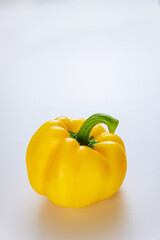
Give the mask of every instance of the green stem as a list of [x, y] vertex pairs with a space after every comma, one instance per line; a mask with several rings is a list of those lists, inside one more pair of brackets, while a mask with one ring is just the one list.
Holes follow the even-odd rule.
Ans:
[[88, 118], [82, 125], [78, 133], [77, 138], [78, 142], [82, 145], [88, 145], [89, 141], [89, 135], [91, 131], [94, 126], [100, 123], [103, 123], [107, 125], [108, 127], [109, 132], [113, 134], [115, 131], [118, 125], [119, 121], [116, 119], [108, 115], [101, 113], [97, 113]]

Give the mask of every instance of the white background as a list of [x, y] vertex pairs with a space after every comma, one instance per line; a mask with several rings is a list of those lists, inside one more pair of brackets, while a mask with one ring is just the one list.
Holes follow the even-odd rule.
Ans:
[[[160, 240], [160, 105], [160, 11], [159, 2], [155, 0], [115, 1], [96, 0], [88, 1], [57, 0], [53, 1], [0, 1], [0, 146], [0, 240], [23, 240], [78, 239], [107, 240]], [[58, 116], [64, 115], [70, 117], [89, 117], [92, 113], [103, 112], [118, 118], [120, 122], [116, 133], [120, 135], [126, 144], [128, 167], [126, 178], [119, 192], [109, 199], [97, 203], [86, 208], [77, 210], [58, 207], [50, 203], [47, 198], [39, 195], [33, 191], [28, 182], [25, 161], [25, 154], [27, 145], [31, 137], [41, 124]]]

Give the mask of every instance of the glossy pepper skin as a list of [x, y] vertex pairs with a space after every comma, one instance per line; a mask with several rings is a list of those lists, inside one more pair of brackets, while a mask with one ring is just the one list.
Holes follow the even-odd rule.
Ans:
[[[95, 114], [86, 120], [84, 119], [69, 119], [66, 117], [59, 117], [54, 120], [49, 121], [42, 125], [33, 136], [29, 142], [26, 154], [26, 162], [29, 180], [32, 187], [36, 192], [42, 195], [46, 195], [50, 201], [59, 206], [75, 208], [81, 208], [103, 199], [105, 199], [111, 196], [118, 191], [125, 177], [127, 166], [126, 154], [124, 144], [120, 137], [112, 133], [114, 132], [118, 124], [118, 120], [104, 114]], [[110, 132], [107, 132], [102, 126], [96, 123], [103, 123], [107, 124]]]

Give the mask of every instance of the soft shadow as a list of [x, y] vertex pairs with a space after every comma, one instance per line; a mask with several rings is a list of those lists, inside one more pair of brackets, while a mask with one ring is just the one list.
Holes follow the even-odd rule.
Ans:
[[79, 209], [75, 209], [59, 207], [54, 205], [47, 199], [45, 199], [41, 207], [40, 212], [40, 216], [38, 216], [39, 226], [40, 229], [44, 234], [45, 232], [51, 236], [57, 236], [57, 239], [77, 239], [76, 236], [80, 237], [89, 235], [91, 238], [92, 234], [95, 238], [95, 234], [99, 236], [105, 232], [105, 234], [111, 232], [116, 231], [120, 231], [124, 222], [125, 212], [125, 206], [123, 193], [124, 192], [120, 191], [112, 197], [108, 199], [99, 202], [85, 208]]

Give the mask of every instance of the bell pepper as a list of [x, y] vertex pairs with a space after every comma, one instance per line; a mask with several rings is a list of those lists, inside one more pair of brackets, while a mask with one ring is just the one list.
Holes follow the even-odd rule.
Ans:
[[[99, 113], [93, 115], [86, 120], [81, 118], [75, 119], [69, 119], [66, 117], [59, 117], [53, 120], [47, 122], [41, 126], [33, 136], [29, 142], [26, 154], [26, 162], [29, 180], [32, 187], [36, 192], [42, 195], [46, 195], [51, 202], [59, 206], [75, 208], [81, 208], [98, 201], [110, 197], [118, 191], [125, 177], [127, 166], [126, 153], [124, 144], [120, 137], [114, 134], [119, 122], [118, 120], [108, 115]], [[106, 131], [99, 123], [107, 124], [109, 132]]]

